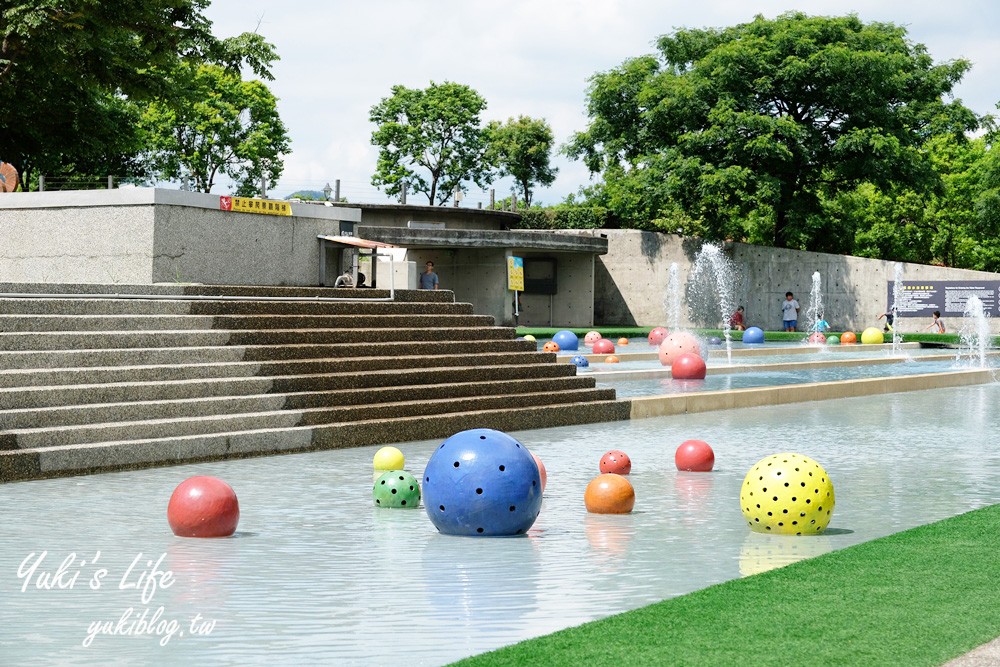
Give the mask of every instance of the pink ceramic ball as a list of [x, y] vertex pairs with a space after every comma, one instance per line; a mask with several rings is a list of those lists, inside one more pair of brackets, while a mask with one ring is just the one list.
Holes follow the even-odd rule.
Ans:
[[648, 335], [648, 341], [651, 346], [658, 347], [669, 332], [665, 327], [657, 327], [652, 329]]
[[584, 344], [588, 347], [592, 347], [596, 342], [602, 338], [600, 332], [596, 331], [590, 331], [585, 335], [584, 340]]
[[826, 337], [823, 333], [819, 332], [813, 332], [808, 338], [808, 343], [825, 344], [826, 342]]
[[699, 355], [685, 352], [675, 357], [671, 365], [671, 374], [672, 378], [682, 380], [704, 380], [707, 374], [707, 370], [705, 362]]
[[692, 334], [685, 332], [674, 332], [666, 336], [659, 347], [658, 354], [660, 362], [663, 366], [671, 366], [675, 358], [685, 353], [689, 353], [701, 356], [700, 351], [701, 346], [697, 338]]
[[613, 342], [605, 338], [602, 338], [593, 344], [593, 354], [613, 354], [616, 350]]

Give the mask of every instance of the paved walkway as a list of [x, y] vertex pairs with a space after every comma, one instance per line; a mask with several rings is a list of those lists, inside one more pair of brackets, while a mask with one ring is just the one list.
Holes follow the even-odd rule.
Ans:
[[982, 645], [966, 654], [946, 663], [943, 667], [994, 667], [1000, 664], [1000, 637], [992, 641]]

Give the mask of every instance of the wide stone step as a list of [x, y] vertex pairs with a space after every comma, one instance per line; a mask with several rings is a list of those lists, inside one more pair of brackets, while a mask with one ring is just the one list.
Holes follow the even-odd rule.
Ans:
[[317, 360], [285, 360], [258, 362], [237, 362], [42, 369], [24, 369], [0, 371], [0, 388], [93, 384], [125, 382], [145, 382], [216, 378], [359, 372], [364, 373], [373, 371], [468, 366], [473, 359], [476, 364], [495, 365], [541, 363], [549, 363], [555, 360], [556, 354], [532, 351], [517, 352], [481, 352], [472, 357], [468, 355], [425, 355], [358, 357]]
[[229, 459], [286, 452], [404, 442], [423, 439], [444, 438], [456, 432], [471, 428], [492, 428], [510, 431], [628, 419], [630, 404], [624, 401], [596, 401], [592, 402], [484, 410], [400, 418], [392, 420], [379, 419], [354, 422], [173, 437], [91, 443], [0, 451], [0, 480], [31, 479], [109, 470], [128, 469], [184, 462]]
[[484, 326], [459, 328], [440, 327], [381, 329], [310, 329], [243, 331], [202, 330], [180, 331], [62, 332], [0, 333], [0, 350], [45, 350], [221, 346], [228, 345], [290, 345], [420, 341], [434, 341], [509, 340], [515, 337], [514, 329], [509, 327]]
[[[121, 284], [43, 283], [0, 283], [0, 298], [10, 294], [29, 295], [103, 295], [111, 297], [125, 295], [136, 297], [151, 295], [169, 296], [181, 298], [185, 296], [241, 298], [263, 300], [275, 298], [357, 300], [388, 299], [391, 293], [386, 289], [351, 289], [312, 287], [223, 285], [196, 284], [192, 285], [160, 284], [125, 285]], [[395, 302], [454, 302], [454, 293], [449, 290], [395, 290]]]
[[320, 344], [190, 347], [4, 351], [0, 351], [0, 369], [41, 369], [210, 363], [380, 356], [448, 355], [464, 355], [487, 352], [535, 351], [537, 346], [529, 341], [509, 339], [474, 341], [444, 341]]
[[21, 409], [88, 404], [180, 399], [207, 396], [242, 396], [275, 392], [282, 393], [344, 389], [379, 389], [396, 385], [420, 385], [449, 382], [463, 382], [562, 377], [576, 374], [576, 367], [568, 363], [461, 367], [446, 367], [382, 370], [360, 373], [355, 372], [264, 377], [241, 377], [138, 382], [125, 382], [76, 385], [0, 388], [0, 410]]
[[67, 316], [126, 315], [315, 315], [355, 314], [359, 315], [408, 314], [473, 314], [473, 306], [468, 303], [438, 302], [312, 301], [199, 301], [126, 299], [61, 299], [55, 298], [33, 299], [0, 298], [0, 315], [60, 315]]
[[455, 328], [490, 326], [495, 322], [491, 316], [460, 314], [313, 315], [224, 315], [216, 316], [194, 315], [0, 315], [0, 332], [79, 332], [168, 331], [221, 329], [226, 330], [287, 329], [345, 329], [366, 328], [370, 329], [442, 326]]
[[311, 409], [303, 411], [286, 410], [139, 421], [120, 421], [98, 424], [7, 430], [0, 434], [0, 450], [40, 448], [114, 440], [139, 440], [231, 431], [290, 427], [451, 413], [471, 410], [508, 409], [614, 399], [614, 391], [607, 389], [579, 389], [556, 393], [531, 393], [506, 396], [488, 396], [436, 399]]
[[60, 406], [0, 411], [0, 430], [36, 428], [122, 421], [136, 421], [285, 410], [298, 410], [368, 404], [378, 402], [408, 401], [417, 395], [423, 400], [485, 396], [503, 396], [524, 393], [558, 393], [595, 387], [595, 380], [590, 375], [533, 379], [529, 381], [515, 380], [398, 386], [380, 388], [376, 395], [367, 390], [350, 389], [279, 394], [261, 394], [242, 396], [213, 396], [177, 399]]

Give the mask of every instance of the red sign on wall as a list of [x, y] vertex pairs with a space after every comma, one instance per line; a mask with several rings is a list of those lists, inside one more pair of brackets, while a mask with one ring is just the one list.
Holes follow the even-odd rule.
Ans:
[[220, 210], [227, 211], [232, 211], [232, 197], [228, 196], [220, 196]]

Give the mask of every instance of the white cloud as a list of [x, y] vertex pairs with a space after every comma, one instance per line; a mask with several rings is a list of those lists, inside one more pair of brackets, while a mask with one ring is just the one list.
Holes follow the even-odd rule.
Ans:
[[[488, 99], [487, 119], [524, 114], [548, 119], [561, 143], [586, 126], [585, 89], [590, 75], [616, 67], [626, 58], [652, 52], [654, 39], [679, 27], [722, 26], [747, 21], [759, 12], [770, 17], [793, 9], [826, 16], [856, 13], [864, 20], [887, 21], [907, 26], [911, 40], [924, 43], [936, 61], [967, 57], [975, 64], [955, 93], [978, 113], [992, 112], [1000, 94], [993, 82], [1000, 80], [1000, 49], [995, 35], [1000, 9], [989, 1], [875, 0], [734, 0], [699, 2], [671, 0], [512, 0], [502, 4], [480, 0], [330, 2], [299, 0], [276, 4], [267, 0], [215, 0], [206, 12], [221, 37], [255, 29], [260, 20], [260, 32], [276, 45], [281, 58], [271, 88], [280, 99], [279, 107], [292, 138], [293, 151], [276, 195], [299, 189], [321, 189], [326, 182], [340, 177], [344, 194], [355, 200], [375, 200], [381, 196], [370, 183], [377, 156], [370, 144], [369, 108], [389, 93], [392, 84], [425, 87], [429, 81], [451, 80], [471, 85]], [[585, 168], [558, 157], [560, 172], [555, 185], [537, 196], [553, 204], [588, 182]], [[498, 197], [509, 193], [509, 182], [497, 185]], [[485, 200], [486, 194], [471, 193], [466, 203]]]

